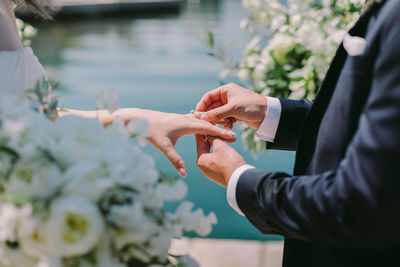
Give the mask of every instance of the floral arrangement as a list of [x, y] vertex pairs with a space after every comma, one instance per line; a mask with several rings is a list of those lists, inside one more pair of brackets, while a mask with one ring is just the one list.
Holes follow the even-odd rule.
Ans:
[[[240, 26], [243, 31], [250, 36], [250, 41], [244, 46], [241, 60], [235, 63], [226, 55], [224, 46], [216, 45], [212, 33], [206, 34], [204, 40], [211, 50], [213, 55], [226, 63], [226, 68], [221, 71], [220, 75], [222, 80], [229, 78], [238, 78], [244, 86], [260, 94], [278, 97], [295, 99], [304, 98], [312, 100], [324, 77], [330, 62], [334, 55], [347, 30], [358, 18], [365, 0], [289, 0], [285, 1], [277, 0], [242, 0], [244, 7], [250, 11], [248, 18], [241, 21]], [[253, 129], [243, 126], [242, 138], [250, 151], [263, 151], [266, 146], [256, 139]]]
[[57, 99], [53, 97], [46, 81], [27, 93], [28, 101], [21, 101], [11, 97], [1, 96], [0, 101], [0, 267], [111, 267], [134, 266], [197, 266], [195, 262], [187, 256], [176, 256], [168, 255], [171, 239], [181, 237], [185, 231], [194, 231], [201, 236], [208, 235], [217, 221], [214, 213], [205, 216], [201, 209], [193, 210], [192, 202], [182, 201], [174, 213], [164, 210], [164, 202], [183, 200], [187, 191], [186, 184], [181, 180], [158, 174], [152, 158], [141, 152], [140, 147], [130, 140], [128, 136], [145, 137], [148, 132], [145, 121], [132, 121], [127, 127], [122, 120], [116, 119], [112, 125], [106, 128], [96, 119], [86, 119], [74, 116], [57, 117]]

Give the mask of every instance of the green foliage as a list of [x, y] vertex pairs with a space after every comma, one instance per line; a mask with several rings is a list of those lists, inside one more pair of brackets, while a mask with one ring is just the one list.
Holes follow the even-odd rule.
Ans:
[[35, 88], [26, 91], [26, 97], [31, 100], [34, 106], [35, 110], [46, 115], [49, 119], [54, 120], [58, 117], [58, 109], [57, 111], [58, 103], [58, 97], [52, 94], [52, 88], [49, 82], [43, 77], [43, 80], [37, 82]]

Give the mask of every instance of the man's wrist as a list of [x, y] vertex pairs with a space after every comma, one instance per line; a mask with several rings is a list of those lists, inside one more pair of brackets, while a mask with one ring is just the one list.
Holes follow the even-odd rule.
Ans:
[[253, 169], [254, 167], [250, 165], [245, 164], [241, 166], [240, 166], [233, 172], [231, 177], [230, 178], [227, 188], [227, 200], [230, 206], [239, 214], [243, 216], [244, 216], [243, 212], [240, 209], [237, 203], [236, 196], [236, 191], [238, 182], [240, 178], [244, 172], [250, 169]]
[[266, 98], [268, 102], [268, 107], [264, 118], [259, 127], [256, 131], [256, 136], [263, 141], [272, 142], [274, 141], [279, 123], [281, 114], [281, 109], [282, 109], [280, 101], [278, 98], [270, 97], [266, 97]]
[[234, 172], [242, 166], [247, 165], [247, 163], [243, 160], [238, 162], [234, 164], [233, 164], [228, 168], [227, 169], [224, 174], [224, 178], [226, 183], [226, 187], [228, 185], [229, 181], [231, 178]]
[[260, 100], [258, 116], [259, 119], [257, 123], [257, 127], [254, 129], [257, 131], [261, 125], [263, 121], [268, 110], [268, 97], [266, 97], [262, 95], [260, 95]]

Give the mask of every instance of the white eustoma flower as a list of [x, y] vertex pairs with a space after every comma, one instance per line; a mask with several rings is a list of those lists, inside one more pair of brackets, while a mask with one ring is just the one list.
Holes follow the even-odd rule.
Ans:
[[56, 155], [60, 160], [66, 164], [71, 164], [89, 159], [93, 160], [102, 159], [105, 150], [103, 149], [105, 140], [105, 136], [103, 135], [104, 129], [103, 125], [96, 119], [87, 119], [75, 116], [68, 115], [58, 119], [54, 124], [54, 126], [51, 130], [50, 135], [56, 142], [50, 149], [54, 155]]
[[117, 91], [112, 89], [108, 90], [106, 90], [102, 91], [98, 97], [96, 102], [98, 110], [99, 109], [105, 109], [112, 113], [120, 108], [119, 100]]
[[97, 202], [106, 190], [114, 186], [116, 182], [109, 176], [111, 175], [106, 162], [83, 161], [75, 164], [68, 168], [64, 176], [65, 184], [62, 189], [62, 193], [65, 195], [78, 195], [87, 198], [93, 202]]
[[53, 201], [50, 208], [50, 216], [47, 223], [47, 237], [49, 246], [55, 253], [59, 253], [63, 256], [69, 257], [82, 255], [87, 253], [92, 250], [99, 240], [102, 234], [104, 226], [101, 214], [96, 206], [91, 202], [85, 198], [78, 196], [68, 196], [66, 197], [61, 197]]
[[20, 220], [30, 216], [32, 209], [31, 205], [25, 205], [21, 208], [16, 207], [14, 204], [5, 202], [0, 204], [0, 242], [13, 241], [17, 241], [16, 232], [16, 228]]
[[107, 219], [120, 228], [116, 231], [115, 236], [116, 245], [117, 249], [120, 249], [126, 245], [129, 244], [141, 243], [147, 240], [153, 235], [158, 232], [158, 226], [156, 222], [151, 219], [145, 214], [142, 206], [138, 202], [131, 205], [112, 206]]
[[112, 172], [114, 178], [119, 184], [128, 186], [133, 185], [133, 187], [139, 190], [143, 190], [149, 186], [154, 185], [158, 180], [159, 175], [155, 167], [154, 159], [149, 156], [145, 154], [136, 154], [139, 156], [135, 158], [125, 158], [124, 162], [129, 162], [129, 164], [125, 164], [121, 165], [113, 164], [111, 172]]
[[155, 236], [150, 239], [150, 243], [149, 247], [147, 251], [153, 256], [158, 256], [158, 258], [162, 261], [166, 260], [166, 256], [170, 247], [171, 243], [171, 239], [174, 237], [172, 232], [162, 231]]
[[145, 194], [141, 194], [137, 196], [137, 200], [146, 208], [155, 209], [162, 209], [164, 205], [165, 200], [163, 194], [162, 196], [156, 188], [150, 186], [146, 186], [148, 187], [143, 187], [142, 191], [143, 190], [147, 191], [146, 192]]
[[177, 210], [175, 214], [175, 218], [179, 220], [180, 223], [186, 231], [196, 231], [197, 234], [201, 236], [205, 236], [211, 233], [212, 225], [217, 223], [216, 215], [212, 212], [207, 216], [205, 216], [202, 210], [198, 209], [192, 212], [193, 203], [186, 201], [181, 203]]
[[157, 195], [161, 196], [163, 200], [168, 201], [177, 201], [181, 200], [187, 195], [187, 191], [188, 191], [186, 183], [180, 180], [179, 180], [174, 183], [175, 184], [162, 183], [158, 185], [157, 190]]
[[123, 139], [127, 139], [129, 133], [124, 121], [119, 117], [117, 115], [113, 121], [112, 125], [106, 128], [104, 132], [106, 134], [105, 135], [116, 138]]
[[132, 135], [134, 135], [140, 145], [143, 146], [146, 144], [146, 138], [150, 136], [150, 131], [149, 121], [146, 119], [136, 119], [130, 121], [127, 126], [128, 132]]
[[16, 118], [8, 118], [2, 119], [2, 125], [1, 129], [0, 138], [2, 137], [8, 139], [8, 146], [12, 148], [17, 150], [22, 147], [26, 145], [41, 147], [49, 142], [48, 137], [46, 133], [48, 128], [51, 124], [49, 120], [38, 114], [36, 114], [31, 111], [26, 111], [28, 112], [22, 116], [24, 117]]

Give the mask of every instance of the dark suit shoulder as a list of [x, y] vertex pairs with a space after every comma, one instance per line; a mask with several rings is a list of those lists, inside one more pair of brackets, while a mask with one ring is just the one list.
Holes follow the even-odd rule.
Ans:
[[400, 29], [400, 0], [385, 0], [387, 1], [384, 5], [379, 13], [379, 17], [376, 23], [379, 24], [387, 29], [387, 30], [392, 29]]

